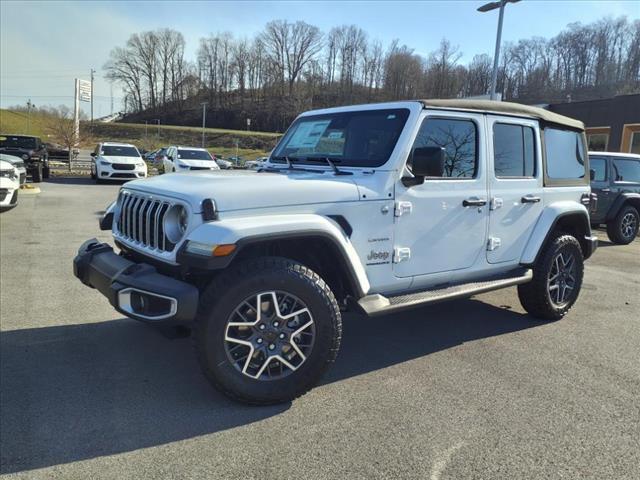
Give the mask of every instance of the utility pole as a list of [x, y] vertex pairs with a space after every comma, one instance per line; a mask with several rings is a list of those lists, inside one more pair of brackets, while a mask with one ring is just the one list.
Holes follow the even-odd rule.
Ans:
[[205, 134], [206, 116], [206, 112], [207, 102], [203, 102], [201, 103], [202, 107], [202, 133], [201, 144], [201, 148], [205, 148]]
[[110, 82], [110, 115], [113, 116], [114, 103], [113, 100], [113, 82]]
[[161, 138], [160, 137], [160, 119], [154, 119], [151, 121], [156, 122], [157, 122], [157, 139]]
[[148, 126], [148, 122], [149, 121], [145, 120], [145, 139], [146, 141], [148, 134], [147, 136]]
[[499, 8], [499, 16], [497, 33], [494, 57], [494, 62], [491, 80], [490, 93], [490, 100], [496, 100], [497, 98], [496, 89], [500, 50], [504, 13], [504, 9], [507, 3], [516, 3], [521, 0], [498, 0], [498, 1], [485, 4], [480, 7], [476, 10], [482, 13], [488, 12]]
[[25, 133], [29, 134], [30, 132], [30, 115], [31, 109], [34, 105], [32, 103], [30, 99], [29, 99], [27, 103], [28, 112], [27, 115], [27, 132]]
[[91, 125], [93, 125], [93, 112], [94, 100], [93, 102], [94, 94], [94, 73], [97, 73], [96, 72], [92, 67], [90, 72], [91, 90], [91, 101], [90, 108], [91, 112], [90, 116], [91, 120]]

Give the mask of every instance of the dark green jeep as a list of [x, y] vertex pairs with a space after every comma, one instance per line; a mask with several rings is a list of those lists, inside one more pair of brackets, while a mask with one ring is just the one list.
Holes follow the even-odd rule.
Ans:
[[613, 242], [619, 244], [630, 244], [637, 235], [640, 222], [640, 155], [605, 152], [589, 152], [592, 192], [597, 194], [597, 210], [591, 214], [592, 227], [606, 224], [608, 237]]

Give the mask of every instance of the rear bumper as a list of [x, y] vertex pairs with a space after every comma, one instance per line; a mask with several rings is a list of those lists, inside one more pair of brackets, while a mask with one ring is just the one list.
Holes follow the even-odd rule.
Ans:
[[583, 255], [584, 259], [588, 259], [596, 250], [598, 246], [598, 238], [595, 236], [585, 236], [585, 243], [586, 247], [584, 253], [583, 251]]
[[112, 247], [91, 238], [81, 246], [73, 263], [74, 275], [85, 284], [100, 291], [119, 312], [134, 319], [152, 323], [188, 323], [195, 319], [199, 297], [198, 289], [190, 284], [159, 273], [153, 266], [143, 263], [135, 263], [114, 253]]

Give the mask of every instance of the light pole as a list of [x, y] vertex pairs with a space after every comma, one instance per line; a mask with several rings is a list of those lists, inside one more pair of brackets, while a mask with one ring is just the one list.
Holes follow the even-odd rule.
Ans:
[[496, 100], [496, 89], [499, 60], [500, 48], [504, 13], [504, 9], [507, 3], [516, 3], [521, 0], [500, 0], [488, 3], [481, 6], [476, 10], [483, 13], [500, 8], [496, 41], [494, 57], [494, 62], [491, 81], [490, 92], [490, 100]]
[[161, 138], [160, 137], [160, 119], [152, 119], [152, 122], [157, 122], [157, 139]]
[[202, 107], [202, 133], [201, 144], [201, 148], [205, 148], [205, 132], [206, 116], [206, 112], [207, 102], [203, 102], [201, 103]]
[[145, 120], [145, 142], [147, 139], [148, 135], [147, 130], [148, 132], [148, 120]]

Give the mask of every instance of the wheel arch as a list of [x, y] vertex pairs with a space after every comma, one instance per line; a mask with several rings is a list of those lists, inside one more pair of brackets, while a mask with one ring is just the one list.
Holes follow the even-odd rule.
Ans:
[[637, 209], [640, 213], [640, 193], [621, 193], [616, 199], [611, 207], [607, 213], [604, 223], [609, 222], [616, 218], [616, 217], [625, 205], [630, 205]]
[[547, 243], [553, 236], [556, 232], [565, 232], [574, 236], [580, 244], [585, 259], [590, 256], [592, 249], [588, 238], [591, 237], [591, 230], [590, 219], [586, 207], [576, 202], [559, 202], [545, 208], [537, 223], [531, 235], [523, 253], [520, 263], [524, 265], [531, 265], [535, 264], [542, 250]]
[[[210, 270], [220, 270], [236, 264], [241, 261], [260, 256], [278, 256], [292, 259], [306, 265], [320, 275], [330, 286], [336, 296], [341, 299], [350, 296], [360, 298], [366, 294], [370, 287], [366, 273], [357, 253], [345, 232], [335, 220], [315, 214], [296, 214], [224, 219], [203, 224], [188, 236], [188, 240], [220, 244], [235, 244], [236, 248], [232, 255], [212, 259], [208, 266]], [[198, 267], [192, 258], [187, 258], [185, 244], [179, 254], [178, 262]]]

